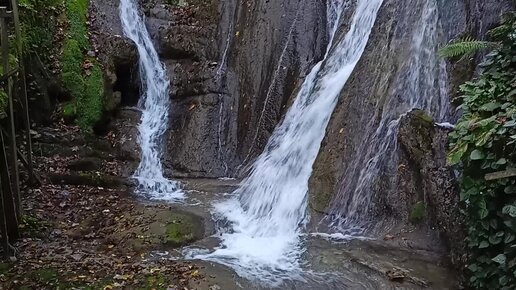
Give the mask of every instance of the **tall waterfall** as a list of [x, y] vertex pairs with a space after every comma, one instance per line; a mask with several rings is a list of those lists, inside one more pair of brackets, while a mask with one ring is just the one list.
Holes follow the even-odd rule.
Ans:
[[162, 154], [162, 138], [168, 126], [169, 92], [170, 82], [164, 66], [160, 61], [145, 25], [144, 18], [139, 12], [137, 0], [120, 0], [120, 15], [124, 34], [136, 44], [139, 54], [139, 69], [143, 90], [139, 103], [142, 112], [141, 121], [139, 125], [139, 143], [141, 147], [141, 161], [134, 175], [139, 183], [138, 191], [154, 199], [176, 200], [183, 198], [183, 194], [178, 190], [178, 184], [165, 178], [160, 158]]
[[234, 268], [239, 275], [253, 279], [264, 280], [269, 283], [279, 283], [286, 279], [292, 279], [300, 271], [302, 264], [300, 258], [303, 252], [300, 235], [307, 222], [307, 201], [308, 181], [312, 171], [312, 166], [318, 153], [330, 117], [340, 93], [359, 60], [365, 48], [382, 0], [358, 0], [349, 31], [343, 39], [333, 45], [334, 37], [344, 8], [344, 0], [330, 0], [328, 7], [328, 23], [330, 34], [330, 40], [324, 60], [317, 64], [306, 78], [292, 106], [288, 111], [281, 125], [276, 128], [263, 153], [252, 166], [251, 173], [234, 193], [237, 197], [216, 205], [215, 214], [218, 219], [228, 221], [232, 227], [230, 231], [221, 230], [221, 246], [212, 253], [190, 253], [190, 257], [218, 262]]
[[332, 202], [329, 216], [335, 218], [331, 223], [340, 231], [362, 232], [365, 228], [371, 228], [379, 224], [369, 224], [370, 210], [374, 205], [372, 201], [375, 191], [374, 187], [380, 175], [392, 172], [398, 167], [397, 145], [397, 134], [400, 121], [403, 116], [414, 109], [422, 109], [429, 113], [437, 120], [443, 120], [449, 112], [447, 95], [448, 91], [446, 65], [445, 61], [438, 56], [439, 36], [439, 24], [437, 0], [426, 0], [416, 5], [421, 5], [419, 21], [410, 25], [415, 27], [413, 31], [410, 58], [405, 64], [401, 74], [395, 81], [396, 87], [385, 103], [381, 103], [376, 109], [374, 117], [364, 126], [362, 146], [356, 151], [352, 162], [346, 167], [339, 192]]

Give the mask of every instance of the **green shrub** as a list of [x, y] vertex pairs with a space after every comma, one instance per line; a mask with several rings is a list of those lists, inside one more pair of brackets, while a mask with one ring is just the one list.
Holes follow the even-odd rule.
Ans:
[[55, 47], [55, 37], [57, 29], [57, 20], [60, 8], [63, 4], [63, 0], [19, 0], [21, 28], [22, 32], [22, 45], [23, 53], [37, 52], [42, 58], [46, 57], [48, 59], [50, 53]]
[[462, 164], [462, 187], [460, 196], [465, 205], [465, 211], [468, 229], [468, 244], [470, 252], [470, 262], [468, 266], [470, 277], [469, 281], [471, 286], [477, 289], [514, 289], [516, 282], [516, 177], [486, 178], [486, 174], [509, 172], [516, 168], [516, 59], [514, 55], [516, 48], [516, 24], [514, 13], [505, 18], [503, 24], [492, 33], [500, 44], [499, 48], [491, 53], [483, 65], [483, 71], [477, 80], [461, 85], [463, 114], [454, 132], [450, 133], [451, 147], [448, 158], [450, 164]]

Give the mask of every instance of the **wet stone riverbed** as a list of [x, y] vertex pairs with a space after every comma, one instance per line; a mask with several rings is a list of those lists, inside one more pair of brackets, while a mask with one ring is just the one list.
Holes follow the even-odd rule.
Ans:
[[[282, 284], [275, 286], [262, 282], [258, 279], [252, 280], [241, 278], [230, 268], [216, 263], [196, 260], [192, 262], [201, 266], [205, 279], [191, 282], [191, 287], [197, 289], [388, 289], [458, 289], [454, 272], [450, 270], [445, 257], [410, 242], [410, 238], [400, 237], [400, 243], [392, 242], [396, 237], [388, 235], [389, 241], [382, 237], [378, 239], [370, 238], [350, 238], [346, 240], [332, 240], [323, 234], [313, 235], [308, 234], [302, 239], [306, 250], [303, 256], [303, 273], [291, 273], [292, 280], [286, 279]], [[205, 237], [183, 248], [167, 251], [154, 251], [151, 258], [166, 260], [183, 260], [185, 252], [193, 249], [210, 251], [220, 245], [216, 229], [216, 223], [212, 218], [210, 212], [212, 204], [231, 197], [231, 193], [239, 182], [235, 180], [198, 179], [183, 181], [188, 198], [185, 204], [173, 206], [201, 217], [204, 221]]]

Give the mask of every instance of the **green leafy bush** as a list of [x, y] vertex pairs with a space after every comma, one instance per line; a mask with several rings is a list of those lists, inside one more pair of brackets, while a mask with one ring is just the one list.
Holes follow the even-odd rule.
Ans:
[[53, 48], [55, 47], [54, 38], [56, 34], [58, 24], [57, 23], [60, 8], [63, 4], [63, 0], [20, 0], [19, 3], [22, 34], [22, 48], [24, 53], [36, 52], [43, 57], [48, 57]]
[[[87, 61], [93, 65], [85, 69], [84, 65], [86, 61], [85, 52], [91, 49], [88, 38], [87, 17], [89, 0], [19, 0], [22, 25], [22, 41], [24, 53], [36, 53], [43, 58], [45, 63], [50, 63], [57, 52], [55, 36], [60, 24], [62, 29], [67, 27], [65, 40], [62, 44], [63, 51], [60, 59], [62, 66], [60, 77], [64, 88], [72, 95], [73, 101], [65, 105], [63, 111], [64, 117], [68, 119], [77, 113], [77, 122], [83, 129], [88, 130], [100, 119], [103, 109], [103, 90], [104, 84], [100, 65], [93, 59]], [[68, 22], [68, 26], [63, 24]]]
[[[514, 13], [504, 18], [501, 26], [492, 31], [491, 35], [500, 45], [498, 49], [489, 54], [483, 66], [483, 72], [476, 81], [468, 82], [461, 86], [463, 115], [454, 132], [450, 133], [451, 147], [448, 158], [450, 164], [462, 164], [462, 187], [460, 196], [465, 205], [468, 224], [468, 244], [470, 251], [470, 262], [468, 266], [470, 274], [469, 284], [476, 289], [515, 289], [516, 279], [516, 182], [515, 176], [503, 177], [500, 173], [509, 173], [516, 169], [516, 26]], [[494, 178], [486, 178], [486, 174], [494, 174]]]

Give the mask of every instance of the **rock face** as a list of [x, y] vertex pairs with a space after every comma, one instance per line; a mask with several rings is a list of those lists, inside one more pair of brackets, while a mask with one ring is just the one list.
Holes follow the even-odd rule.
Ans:
[[464, 222], [463, 217], [460, 213], [458, 187], [451, 168], [447, 167], [445, 153], [447, 149], [447, 131], [434, 126], [433, 120], [424, 111], [416, 110], [404, 116], [401, 120], [398, 136], [401, 151], [400, 164], [398, 171], [397, 193], [391, 196], [390, 205], [403, 219], [415, 222], [411, 218], [415, 213], [418, 204], [423, 205], [424, 212], [422, 218], [425, 224], [436, 228], [450, 247], [452, 262], [458, 265], [466, 262], [461, 253], [464, 253], [466, 232], [463, 226]]
[[[403, 72], [411, 53], [412, 34], [417, 28], [414, 11], [421, 11], [424, 1], [406, 1], [386, 0], [382, 6], [365, 52], [342, 93], [338, 104], [331, 118], [310, 182], [310, 206], [314, 213], [327, 211], [329, 206], [334, 206], [336, 201], [332, 201], [336, 195], [342, 194], [343, 182], [356, 155], [368, 139], [364, 132], [364, 127], [370, 124], [377, 126], [383, 113], [381, 109], [384, 104], [399, 97], [397, 90], [397, 83], [404, 78]], [[389, 150], [397, 150], [398, 164], [390, 164], [399, 167], [393, 172], [383, 172], [375, 177], [370, 207], [367, 216], [373, 223], [382, 224], [379, 231], [387, 229], [399, 224], [409, 223], [409, 218], [417, 204], [423, 202], [426, 206], [430, 221], [447, 239], [453, 249], [459, 250], [463, 245], [463, 232], [456, 225], [460, 223], [459, 218], [457, 193], [451, 172], [446, 166], [445, 156], [446, 148], [446, 135], [435, 131], [432, 125], [410, 114], [399, 121], [398, 147]], [[511, 1], [437, 1], [440, 25], [438, 27], [441, 43], [445, 43], [454, 38], [466, 35], [472, 35], [482, 38], [488, 29], [497, 23], [501, 14], [511, 8]], [[450, 93], [455, 93], [458, 84], [471, 77], [475, 64], [449, 63], [448, 68]], [[461, 260], [458, 253], [454, 260]], [[369, 160], [361, 160], [362, 164], [366, 164]]]
[[[281, 118], [292, 93], [314, 63], [323, 56], [326, 39], [325, 6], [321, 1], [243, 1], [194, 0], [172, 5], [165, 1], [141, 1], [149, 31], [162, 60], [167, 67], [172, 84], [169, 129], [166, 139], [167, 151], [163, 159], [167, 176], [216, 177], [235, 175], [240, 167], [249, 163], [261, 152], [274, 128]], [[134, 92], [138, 90], [137, 67], [132, 54], [134, 50], [123, 37], [118, 14], [118, 1], [103, 1], [93, 0], [91, 6], [96, 15], [92, 25], [95, 41], [100, 52], [100, 57], [113, 81], [111, 91], [121, 91], [121, 105], [135, 105]], [[133, 136], [125, 139], [136, 140]]]
[[[205, 4], [213, 14], [205, 15], [192, 3], [193, 16], [187, 20], [177, 21], [169, 27], [160, 29], [157, 38], [162, 56], [178, 58], [165, 61], [173, 78], [172, 104], [167, 159], [165, 163], [171, 170], [172, 175], [215, 177], [234, 175], [241, 164], [247, 164], [262, 150], [273, 129], [282, 116], [287, 101], [298, 82], [322, 54], [325, 31], [324, 11], [322, 3], [307, 3], [299, 6], [297, 1], [214, 1]], [[214, 17], [220, 10], [220, 18]]]

